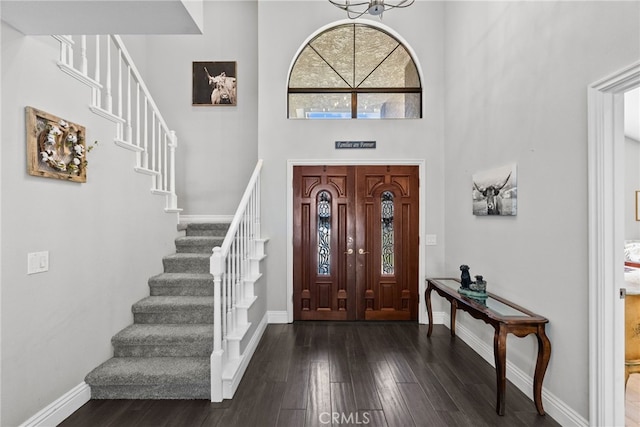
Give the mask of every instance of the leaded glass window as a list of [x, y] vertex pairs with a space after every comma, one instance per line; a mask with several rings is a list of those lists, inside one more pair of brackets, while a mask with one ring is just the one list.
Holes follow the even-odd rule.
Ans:
[[382, 246], [381, 250], [382, 256], [382, 274], [394, 274], [394, 230], [393, 226], [394, 218], [394, 194], [388, 191], [382, 192], [381, 203], [381, 233], [382, 237], [381, 242]]
[[331, 195], [326, 191], [321, 191], [318, 196], [317, 208], [318, 246], [318, 275], [330, 275], [330, 258], [331, 252], [330, 248], [331, 226]]
[[288, 119], [351, 119], [422, 118], [422, 90], [418, 68], [409, 51], [396, 37], [377, 27], [362, 23], [336, 25], [324, 31], [309, 41], [300, 52], [290, 71], [288, 87]]

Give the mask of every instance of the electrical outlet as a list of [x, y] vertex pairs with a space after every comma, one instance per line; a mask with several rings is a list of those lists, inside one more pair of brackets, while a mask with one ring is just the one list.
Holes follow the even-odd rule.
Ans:
[[27, 274], [33, 274], [38, 273], [45, 272], [49, 270], [49, 251], [41, 251], [43, 252], [28, 253], [28, 263]]

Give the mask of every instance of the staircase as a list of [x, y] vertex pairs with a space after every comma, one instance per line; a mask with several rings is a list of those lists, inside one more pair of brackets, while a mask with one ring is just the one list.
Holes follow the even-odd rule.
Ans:
[[132, 308], [134, 323], [116, 334], [112, 339], [114, 357], [90, 372], [84, 380], [90, 385], [92, 399], [211, 399], [210, 355], [213, 349], [214, 285], [213, 276], [209, 273], [212, 248], [222, 243], [229, 224], [188, 224], [186, 230], [186, 235], [176, 238], [176, 253], [163, 258], [164, 272], [149, 279], [150, 296], [134, 304]]

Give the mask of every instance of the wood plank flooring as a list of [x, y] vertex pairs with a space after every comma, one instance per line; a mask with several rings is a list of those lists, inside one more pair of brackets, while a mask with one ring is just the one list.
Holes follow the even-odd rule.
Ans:
[[297, 322], [293, 324], [268, 326], [234, 398], [220, 403], [211, 403], [207, 401], [91, 400], [62, 423], [60, 427], [91, 426], [209, 427], [326, 426], [387, 426], [391, 427], [430, 426], [559, 426], [549, 415], [539, 417], [532, 402], [511, 383], [507, 384], [505, 416], [498, 416], [495, 411], [496, 383], [495, 370], [460, 339], [451, 338], [445, 326], [435, 326], [432, 338], [426, 338], [427, 326], [403, 322]]

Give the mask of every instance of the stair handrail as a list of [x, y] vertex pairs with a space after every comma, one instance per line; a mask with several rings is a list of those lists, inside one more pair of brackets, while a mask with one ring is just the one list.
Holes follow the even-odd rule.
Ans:
[[222, 255], [227, 255], [229, 251], [233, 238], [237, 231], [243, 215], [247, 208], [252, 196], [257, 190], [259, 193], [259, 187], [257, 186], [260, 176], [263, 163], [263, 159], [259, 159], [256, 165], [246, 188], [237, 208], [236, 212], [223, 241], [222, 245], [220, 246]]
[[225, 353], [227, 336], [243, 325], [236, 325], [234, 313], [236, 304], [242, 297], [243, 289], [239, 286], [249, 273], [249, 258], [255, 254], [256, 240], [260, 238], [260, 178], [263, 160], [259, 158], [223, 241], [222, 245], [213, 248], [210, 260], [210, 272], [213, 276], [214, 286], [214, 337], [213, 350], [211, 356], [211, 402], [221, 402], [223, 397], [222, 382], [222, 375], [225, 363], [230, 356]]
[[[73, 51], [77, 43], [72, 35], [54, 36], [61, 44], [60, 58], [57, 64], [61, 70], [81, 81], [92, 88], [92, 98], [90, 108], [93, 112], [116, 123], [117, 129], [114, 143], [137, 153], [136, 171], [153, 177], [151, 191], [155, 194], [166, 195], [166, 212], [178, 212], [175, 179], [175, 153], [177, 146], [177, 136], [168, 126], [124, 43], [119, 35], [95, 36], [95, 43], [87, 43], [87, 35], [79, 35], [80, 48]], [[117, 112], [113, 101], [114, 91], [117, 98]], [[89, 61], [88, 51], [94, 55], [94, 61]], [[102, 37], [106, 38], [106, 44], [101, 48]], [[110, 40], [115, 48], [115, 54], [111, 54], [112, 46]]]

